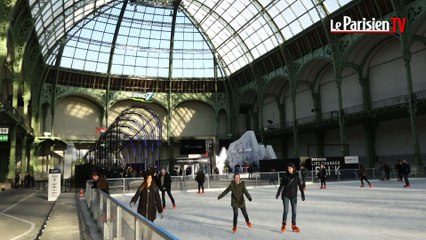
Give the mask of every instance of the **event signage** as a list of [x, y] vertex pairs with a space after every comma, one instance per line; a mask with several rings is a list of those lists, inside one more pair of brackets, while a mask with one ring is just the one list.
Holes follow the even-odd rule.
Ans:
[[61, 171], [58, 169], [49, 169], [48, 182], [48, 201], [56, 201], [59, 196], [61, 192]]

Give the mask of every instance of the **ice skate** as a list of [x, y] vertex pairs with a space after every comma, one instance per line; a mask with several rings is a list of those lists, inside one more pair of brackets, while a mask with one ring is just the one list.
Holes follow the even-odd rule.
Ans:
[[176, 208], [176, 204], [174, 202], [173, 204], [173, 208]]
[[361, 185], [360, 188], [364, 188], [364, 185]]
[[281, 232], [285, 232], [286, 230], [286, 224], [282, 224], [281, 231]]
[[405, 188], [411, 188], [411, 185], [409, 184], [407, 185], [402, 186]]
[[371, 183], [369, 187], [370, 189], [374, 187], [373, 186]]
[[235, 233], [237, 232], [237, 226], [233, 226], [232, 230], [234, 234]]
[[252, 228], [252, 223], [248, 221], [247, 223], [246, 221], [248, 228]]
[[295, 232], [300, 232], [300, 228], [298, 227], [294, 224], [292, 224], [292, 231]]

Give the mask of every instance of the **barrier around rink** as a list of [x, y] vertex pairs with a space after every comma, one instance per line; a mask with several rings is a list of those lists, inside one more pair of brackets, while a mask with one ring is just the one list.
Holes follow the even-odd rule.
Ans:
[[95, 222], [98, 229], [103, 235], [103, 239], [108, 240], [141, 239], [166, 240], [177, 240], [178, 238], [174, 236], [159, 226], [145, 218], [141, 215], [137, 213], [125, 204], [98, 189], [92, 187], [92, 181], [86, 181], [86, 190], [85, 197], [88, 208], [92, 217]]
[[[286, 172], [278, 171], [272, 172], [254, 172], [250, 173], [246, 172], [239, 173], [242, 180], [245, 182], [246, 186], [252, 187], [272, 185], [279, 185], [281, 177]], [[108, 178], [110, 189], [111, 194], [122, 194], [135, 193], [137, 189], [143, 181], [143, 178], [138, 177], [130, 178]], [[205, 182], [204, 185], [205, 189], [226, 188], [229, 184], [233, 177], [233, 173], [229, 173], [227, 174], [206, 174]], [[197, 190], [197, 183], [194, 175], [181, 175], [179, 176], [172, 176], [172, 190], [193, 191]], [[336, 171], [327, 170], [327, 181], [343, 181], [360, 180], [356, 169], [340, 169]], [[366, 174], [369, 179], [380, 179], [384, 180], [384, 174], [383, 170], [376, 168], [366, 168]], [[317, 171], [307, 171], [306, 182], [309, 183], [318, 183]], [[413, 167], [410, 177], [419, 177], [423, 176], [416, 167]], [[392, 169], [390, 173], [390, 178], [392, 179], [397, 177], [396, 171]]]

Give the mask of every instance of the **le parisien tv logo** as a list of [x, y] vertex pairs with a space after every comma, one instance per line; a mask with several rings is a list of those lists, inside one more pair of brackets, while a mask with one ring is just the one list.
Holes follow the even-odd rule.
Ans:
[[330, 23], [330, 32], [334, 34], [355, 33], [371, 33], [375, 34], [379, 33], [386, 34], [402, 33], [405, 31], [406, 23], [406, 18], [394, 17], [390, 18], [390, 20], [377, 20], [374, 18], [367, 20], [366, 18], [362, 18], [362, 20], [356, 21], [352, 20], [349, 16], [344, 16], [341, 22], [332, 20], [331, 18]]

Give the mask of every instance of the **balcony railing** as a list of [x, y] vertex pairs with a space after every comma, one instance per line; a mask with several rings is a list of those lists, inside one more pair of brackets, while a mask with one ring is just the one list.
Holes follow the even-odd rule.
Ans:
[[30, 133], [33, 134], [33, 129], [30, 124], [19, 112], [19, 111], [14, 108], [9, 102], [5, 100], [1, 94], [0, 95], [0, 108], [3, 108], [5, 111], [14, 116], [15, 120], [22, 126]]
[[[401, 95], [394, 97], [385, 99], [377, 101], [371, 103], [371, 110], [376, 110], [392, 108], [399, 107], [407, 105], [409, 100], [408, 95]], [[362, 105], [357, 105], [349, 107], [343, 109], [343, 112], [346, 117], [352, 115], [367, 113], [364, 104], [360, 104]], [[297, 119], [297, 125], [305, 125], [311, 123], [317, 122], [316, 115], [310, 116]], [[320, 121], [331, 119], [338, 119], [339, 115], [339, 112], [335, 110], [336, 111], [331, 111], [322, 113], [322, 117]], [[280, 124], [274, 124], [274, 128], [270, 128], [269, 125], [263, 128], [270, 131], [274, 129], [284, 129], [293, 127], [294, 124], [293, 121], [287, 121], [285, 127]], [[426, 100], [426, 90], [422, 90], [415, 93], [413, 93], [413, 99], [418, 102]]]

